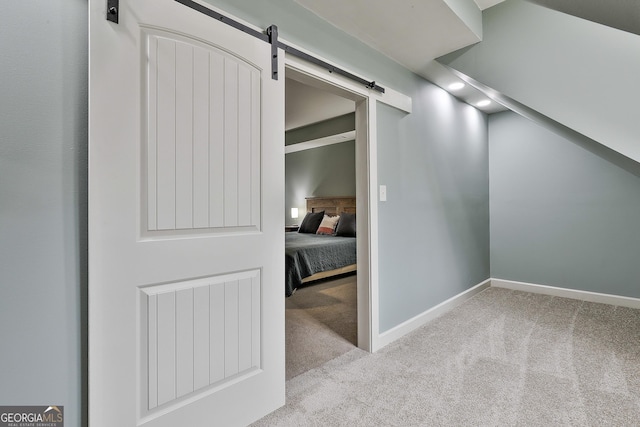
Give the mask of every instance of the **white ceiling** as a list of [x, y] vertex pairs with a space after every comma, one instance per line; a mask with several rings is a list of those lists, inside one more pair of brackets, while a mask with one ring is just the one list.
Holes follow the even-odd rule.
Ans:
[[285, 130], [289, 130], [343, 115], [355, 111], [355, 102], [353, 101], [312, 87], [291, 79], [285, 79]]
[[[387, 0], [294, 0], [339, 29], [357, 38], [415, 73], [424, 77], [447, 90], [449, 83], [460, 80], [433, 60], [438, 57], [478, 42], [480, 38], [449, 5], [453, 0], [395, 0], [391, 3]], [[453, 95], [474, 106], [477, 101], [487, 98], [480, 92], [469, 86]], [[461, 0], [478, 9], [482, 10], [506, 0]], [[479, 108], [487, 114], [506, 109], [495, 102], [487, 107]]]
[[[436, 58], [481, 41], [481, 34], [477, 35], [469, 26], [467, 21], [471, 21], [465, 14], [475, 6], [481, 11], [500, 3], [506, 0], [395, 0], [391, 3], [387, 0], [295, 0], [295, 1], [341, 30], [351, 35], [415, 72], [429, 78], [427, 68], [431, 61]], [[527, 0], [552, 9], [633, 33], [640, 34], [640, 0]]]
[[[355, 0], [294, 0], [303, 6], [341, 30], [353, 36], [409, 69], [447, 90], [450, 83], [461, 81], [451, 72], [433, 59], [478, 42], [479, 38], [451, 8], [448, 4], [457, 4], [452, 0]], [[640, 0], [526, 0], [569, 14], [640, 35]], [[295, 95], [303, 84], [297, 83], [292, 89], [287, 91], [287, 128], [290, 129], [343, 114], [349, 101], [324, 93], [305, 93], [300, 96]], [[462, 90], [452, 94], [472, 105], [486, 96], [482, 92], [468, 85]], [[506, 0], [473, 0], [480, 11], [484, 10]], [[506, 109], [495, 102], [487, 107], [479, 108], [487, 114]], [[331, 99], [345, 105], [343, 112], [332, 115], [334, 108], [327, 102]], [[459, 2], [472, 2], [472, 0], [455, 0]], [[321, 92], [310, 88], [311, 92]]]
[[419, 1], [415, 0], [395, 0], [391, 3], [387, 0], [295, 0], [300, 4], [331, 24], [391, 58], [418, 74], [432, 59], [480, 41], [480, 37], [472, 31], [444, 0]]

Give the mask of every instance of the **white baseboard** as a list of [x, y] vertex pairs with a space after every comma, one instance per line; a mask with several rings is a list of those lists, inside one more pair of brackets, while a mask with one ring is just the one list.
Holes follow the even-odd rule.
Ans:
[[489, 279], [491, 287], [495, 287], [527, 292], [581, 300], [591, 302], [627, 307], [636, 309], [640, 309], [640, 299], [636, 298], [628, 297], [578, 290], [521, 282], [493, 278]]
[[478, 293], [490, 287], [494, 287], [567, 298], [632, 308], [640, 310], [640, 299], [636, 298], [578, 290], [501, 279], [490, 278], [475, 286], [398, 325], [393, 328], [378, 335], [373, 351], [378, 350], [416, 329], [444, 313], [456, 307]]
[[422, 313], [396, 326], [391, 329], [380, 334], [375, 341], [377, 345], [374, 351], [376, 351], [423, 325], [444, 313], [456, 307], [478, 293], [491, 286], [491, 279], [487, 279], [481, 283], [445, 301]]

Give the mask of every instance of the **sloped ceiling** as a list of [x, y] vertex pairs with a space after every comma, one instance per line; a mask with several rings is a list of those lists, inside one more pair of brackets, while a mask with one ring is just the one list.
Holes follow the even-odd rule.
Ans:
[[285, 129], [286, 131], [319, 122], [350, 113], [355, 111], [355, 102], [351, 100], [317, 89], [294, 80], [287, 78], [285, 82]]
[[[501, 0], [398, 0], [391, 2], [384, 0], [295, 0], [300, 4], [331, 24], [360, 40], [418, 74], [429, 78], [428, 66], [431, 60], [482, 40], [482, 11], [505, 1]], [[640, 0], [526, 0], [560, 12], [640, 35]]]
[[604, 25], [621, 30], [640, 35], [640, 1], [636, 0], [532, 0], [528, 1], [561, 12]]
[[[392, 2], [385, 0], [294, 0], [343, 31], [359, 39], [402, 65], [445, 89], [459, 79], [433, 59], [482, 41], [482, 12], [506, 0], [396, 0]], [[526, 0], [551, 9], [632, 33], [640, 34], [640, 0]], [[453, 95], [473, 105], [483, 94], [470, 86]], [[490, 113], [503, 110], [502, 106], [494, 104], [481, 110]]]
[[[482, 10], [505, 0], [395, 0], [391, 2], [387, 0], [294, 0], [303, 6], [341, 30], [355, 37], [419, 75], [446, 89], [448, 85], [460, 80], [433, 60], [448, 53], [479, 42], [482, 38]], [[472, 87], [468, 86], [453, 95], [472, 105], [487, 97]], [[491, 113], [504, 110], [502, 105], [495, 103], [480, 109], [487, 113]]]
[[446, 55], [437, 60], [460, 73], [461, 78], [468, 77], [546, 118], [630, 159], [640, 163], [640, 127], [638, 101], [640, 94], [638, 79], [640, 72], [640, 36], [544, 7], [532, 1], [509, 0], [484, 12], [484, 42]]

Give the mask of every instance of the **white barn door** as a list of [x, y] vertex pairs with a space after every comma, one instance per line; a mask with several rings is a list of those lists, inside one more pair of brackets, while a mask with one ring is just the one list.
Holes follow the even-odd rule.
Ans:
[[284, 119], [284, 61], [280, 60], [280, 80], [271, 80], [271, 45], [171, 0], [120, 0], [119, 25], [105, 20], [106, 0], [90, 0], [89, 309], [89, 420], [91, 426], [227, 426], [248, 424], [284, 404]]

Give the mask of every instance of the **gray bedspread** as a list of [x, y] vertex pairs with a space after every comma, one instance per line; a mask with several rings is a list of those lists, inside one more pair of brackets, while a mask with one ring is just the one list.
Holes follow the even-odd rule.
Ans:
[[347, 266], [356, 263], [356, 237], [343, 237], [291, 232], [286, 232], [285, 237], [286, 281], [286, 297], [290, 296], [301, 284], [303, 279], [317, 273]]

